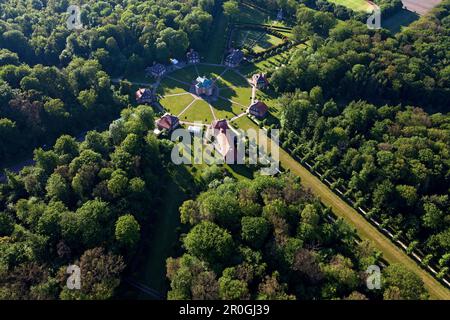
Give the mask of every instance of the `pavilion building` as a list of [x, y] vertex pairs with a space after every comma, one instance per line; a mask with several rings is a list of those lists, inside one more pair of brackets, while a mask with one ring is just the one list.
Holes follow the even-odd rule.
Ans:
[[160, 78], [161, 77], [165, 74], [167, 70], [165, 66], [159, 63], [155, 63], [150, 67], [146, 68], [146, 70], [147, 74], [156, 78]]
[[269, 86], [269, 82], [267, 78], [266, 74], [262, 73], [256, 73], [258, 74], [254, 74], [252, 78], [252, 83], [256, 88], [260, 89], [264, 89], [268, 87]]
[[248, 109], [248, 113], [251, 115], [256, 117], [257, 118], [262, 119], [266, 117], [269, 109], [267, 105], [263, 102], [256, 100], [251, 104]]
[[155, 102], [156, 101], [156, 97], [153, 93], [151, 89], [145, 88], [141, 88], [137, 90], [135, 94], [136, 102], [139, 104], [151, 104]]
[[239, 66], [244, 57], [244, 54], [241, 50], [237, 49], [231, 49], [230, 53], [228, 55], [225, 59], [225, 65], [231, 68], [235, 68]]
[[160, 119], [156, 121], [156, 126], [158, 130], [163, 131], [161, 130], [166, 130], [170, 132], [176, 129], [179, 125], [179, 121], [178, 117], [175, 116], [168, 113], [165, 113]]
[[195, 92], [198, 96], [203, 95], [209, 96], [213, 95], [214, 89], [214, 83], [212, 80], [205, 77], [199, 77], [196, 79]]
[[190, 64], [196, 64], [200, 63], [200, 54], [196, 51], [194, 49], [190, 49], [187, 53], [186, 55], [187, 61]]

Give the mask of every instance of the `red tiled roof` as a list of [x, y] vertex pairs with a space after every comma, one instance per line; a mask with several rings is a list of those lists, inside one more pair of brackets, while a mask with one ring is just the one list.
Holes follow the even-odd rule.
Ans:
[[224, 119], [222, 120], [214, 120], [211, 125], [212, 128], [214, 129], [221, 130], [225, 131], [229, 129], [227, 121]]
[[263, 114], [267, 112], [268, 110], [268, 106], [263, 102], [259, 101], [255, 101], [250, 107], [251, 110], [254, 111], [258, 112], [259, 114]]
[[175, 116], [168, 114], [166, 114], [157, 121], [157, 126], [161, 128], [168, 129], [166, 130], [172, 129], [174, 125], [178, 122], [178, 118]]

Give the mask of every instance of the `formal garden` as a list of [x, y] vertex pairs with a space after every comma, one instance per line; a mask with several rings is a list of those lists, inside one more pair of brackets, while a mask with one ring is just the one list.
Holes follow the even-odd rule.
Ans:
[[[160, 104], [166, 111], [178, 117], [182, 123], [194, 123], [210, 124], [213, 120], [220, 119], [225, 119], [230, 120], [236, 117], [243, 116], [251, 101], [251, 87], [246, 79], [235, 71], [221, 66], [195, 65], [178, 70], [166, 76], [161, 82], [158, 89], [160, 96]], [[196, 95], [191, 89], [198, 77], [204, 77], [213, 81], [214, 85], [217, 89], [217, 95], [213, 98]]]

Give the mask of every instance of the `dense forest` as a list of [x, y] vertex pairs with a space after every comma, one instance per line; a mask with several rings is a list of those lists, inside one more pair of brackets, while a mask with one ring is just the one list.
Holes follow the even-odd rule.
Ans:
[[383, 290], [368, 290], [365, 282], [367, 266], [379, 263], [379, 255], [367, 241], [357, 242], [354, 232], [341, 220], [334, 221], [328, 209], [323, 208], [320, 202], [302, 187], [298, 179], [288, 175], [277, 177], [258, 176], [252, 181], [236, 182], [227, 177], [220, 183], [211, 184], [209, 190], [199, 195], [197, 199], [184, 202], [180, 209], [182, 223], [190, 224], [190, 231], [181, 238], [186, 252], [180, 257], [167, 259], [167, 275], [171, 282], [171, 289], [168, 294], [168, 299], [268, 299], [272, 300], [301, 299], [347, 299], [352, 300], [379, 299], [416, 299], [427, 298], [421, 280], [401, 266], [393, 264], [383, 270]]
[[[36, 166], [24, 168], [19, 175], [9, 174], [7, 182], [0, 186], [0, 299], [110, 299], [121, 280], [121, 274], [129, 260], [133, 257], [140, 238], [141, 226], [152, 222], [155, 208], [164, 185], [160, 182], [167, 172], [164, 167], [167, 146], [148, 131], [154, 127], [153, 112], [146, 105], [133, 109], [123, 109], [121, 119], [112, 123], [108, 131], [102, 132], [92, 131], [88, 133], [84, 142], [80, 143], [70, 136], [62, 135], [51, 150], [46, 151], [39, 149], [35, 151]], [[69, 290], [66, 285], [66, 267], [71, 264], [80, 265], [82, 281], [81, 290]]]
[[165, 61], [170, 57], [181, 57], [189, 45], [199, 47], [206, 37], [212, 20], [211, 12], [215, 5], [215, 0], [175, 1], [152, 0], [146, 1], [123, 1], [119, 0], [97, 1], [82, 1], [81, 17], [82, 29], [75, 32], [67, 28], [66, 22], [69, 16], [66, 12], [69, 4], [77, 4], [66, 0], [32, 1], [24, 0], [0, 1], [2, 16], [0, 23], [0, 39], [1, 47], [16, 53], [22, 61], [29, 64], [66, 65], [76, 56], [87, 59], [93, 57], [99, 60], [105, 70], [110, 73], [120, 74], [126, 69], [139, 70], [155, 59]]
[[92, 1], [84, 2], [81, 12], [82, 30], [68, 30], [66, 23], [69, 16], [66, 10], [70, 3], [66, 0], [33, 1], [17, 0], [13, 1], [0, 1], [0, 137], [0, 167], [25, 154], [37, 146], [54, 141], [62, 133], [77, 135], [84, 129], [110, 121], [119, 116], [119, 111], [129, 103], [119, 90], [112, 90], [111, 76], [141, 72], [154, 61], [167, 62], [170, 57], [182, 58], [189, 47], [200, 48], [208, 36], [215, 4], [214, 0], [205, 0], [184, 2], [174, 1]]
[[[335, 179], [334, 188], [345, 187], [346, 195], [355, 200], [356, 205], [371, 209], [368, 214], [382, 219], [384, 225], [388, 225], [396, 230], [396, 236], [407, 240], [410, 249], [421, 249], [425, 257], [424, 265], [431, 263], [438, 266], [440, 278], [449, 273], [450, 261], [450, 204], [449, 200], [450, 184], [450, 117], [448, 106], [450, 91], [448, 54], [450, 22], [449, 17], [450, 1], [446, 1], [429, 15], [424, 17], [393, 37], [383, 32], [371, 32], [363, 25], [354, 21], [338, 24], [331, 22], [327, 25], [311, 23], [299, 31], [316, 39], [327, 38], [326, 45], [320, 45], [315, 49], [299, 50], [292, 57], [288, 65], [274, 72], [271, 79], [272, 84], [277, 91], [285, 94], [278, 100], [282, 110], [281, 124], [283, 129], [284, 147], [292, 150], [295, 155], [313, 163], [315, 169], [320, 169], [324, 174], [323, 178]], [[298, 13], [299, 21], [323, 21], [320, 13], [311, 14], [309, 10], [299, 9]], [[316, 30], [308, 26], [322, 26]]]
[[[108, 299], [117, 297], [117, 290], [143, 241], [144, 229], [153, 224], [169, 176], [175, 173], [169, 156], [174, 144], [153, 134], [155, 115], [149, 106], [131, 106], [130, 85], [118, 84], [117, 77], [140, 73], [155, 61], [166, 63], [172, 58], [183, 58], [188, 48], [204, 49], [211, 40], [212, 24], [223, 0], [168, 1], [164, 0], [127, 0], [83, 1], [80, 30], [67, 29], [69, 0], [0, 0], [0, 169], [16, 162], [34, 150], [34, 165], [23, 168], [19, 173], [6, 172], [5, 181], [0, 183], [0, 299]], [[368, 213], [396, 231], [396, 237], [407, 241], [409, 251], [418, 248], [424, 257], [423, 264], [436, 266], [440, 279], [449, 273], [450, 265], [450, 71], [449, 60], [450, 34], [450, 0], [446, 0], [434, 10], [395, 35], [387, 30], [369, 30], [365, 24], [366, 15], [323, 0], [254, 0], [252, 4], [275, 13], [281, 6], [287, 16], [292, 16], [293, 38], [306, 46], [292, 51], [288, 63], [269, 72], [270, 94], [276, 95], [280, 121], [270, 123], [281, 128], [282, 147], [332, 181], [332, 189], [341, 190]], [[200, 183], [193, 183], [179, 212], [183, 225], [177, 256], [167, 259], [168, 299], [427, 299], [422, 279], [401, 265], [392, 264], [383, 268], [383, 290], [368, 290], [365, 281], [367, 266], [382, 263], [381, 254], [339, 219], [288, 172], [275, 177], [256, 176], [253, 180], [236, 180], [222, 167], [202, 168]], [[81, 266], [83, 280], [81, 290], [68, 290], [66, 267], [72, 264]], [[388, 16], [401, 8], [400, 0], [374, 0]], [[80, 140], [81, 132], [108, 124], [109, 129], [90, 131]]]
[[[272, 12], [282, 8], [285, 15], [288, 19], [296, 14], [299, 4], [302, 4], [310, 8], [318, 11], [331, 13], [338, 19], [342, 20], [355, 19], [364, 22], [368, 18], [368, 13], [360, 12], [356, 12], [344, 6], [333, 3], [326, 0], [255, 0], [251, 1], [241, 0], [241, 2], [250, 3], [256, 5], [261, 8]], [[378, 5], [384, 18], [387, 18], [392, 15], [401, 10], [403, 6], [401, 0], [373, 0], [372, 2]]]
[[289, 65], [274, 72], [272, 79], [273, 85], [278, 92], [292, 91], [299, 89], [308, 91], [315, 86], [321, 86], [326, 96], [339, 100], [344, 99], [348, 101], [361, 99], [380, 104], [388, 103], [392, 105], [402, 104], [422, 107], [429, 112], [447, 111], [450, 79], [448, 56], [450, 22], [449, 18], [450, 2], [446, 1], [432, 12], [435, 14], [424, 17], [393, 37], [387, 30], [373, 31], [369, 30], [366, 25], [353, 20], [339, 23], [332, 15], [310, 10], [301, 6], [297, 12], [298, 26], [294, 30], [299, 38], [309, 37], [313, 42], [308, 50], [300, 50], [291, 58]]

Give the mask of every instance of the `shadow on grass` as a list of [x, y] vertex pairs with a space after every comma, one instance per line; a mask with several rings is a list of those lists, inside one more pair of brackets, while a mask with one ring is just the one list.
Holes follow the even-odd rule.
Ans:
[[248, 179], [253, 179], [255, 170], [258, 168], [255, 166], [252, 168], [246, 165], [238, 164], [228, 164], [228, 165], [230, 168], [236, 175], [244, 177]]
[[402, 10], [389, 17], [385, 19], [382, 19], [381, 22], [383, 28], [387, 29], [393, 33], [397, 33], [402, 29], [400, 28], [405, 27], [407, 26], [413, 22], [419, 19], [420, 16], [418, 14], [405, 9], [402, 9]]
[[[161, 197], [155, 209], [150, 212], [152, 216], [152, 221], [146, 225], [142, 226], [141, 238], [142, 242], [133, 262], [129, 266], [129, 272], [131, 277], [143, 284], [158, 291], [164, 297], [169, 289], [169, 283], [166, 277], [166, 259], [170, 257], [176, 257], [181, 255], [181, 246], [179, 238], [181, 233], [185, 231], [185, 226], [181, 225], [180, 219], [179, 208], [186, 199], [193, 197], [199, 192], [197, 185], [194, 181], [192, 176], [185, 166], [174, 166], [171, 171], [170, 176], [165, 177], [166, 182], [163, 190], [161, 190]], [[120, 292], [121, 296], [136, 299], [149, 299], [150, 297], [124, 283], [121, 285]]]
[[164, 78], [161, 82], [157, 90], [157, 94], [161, 96], [172, 94], [176, 93], [189, 92], [189, 89], [187, 85], [169, 78]]
[[237, 92], [234, 88], [226, 87], [227, 88], [222, 88], [219, 93], [221, 97], [232, 100], [245, 106], [249, 105], [251, 101], [251, 91], [250, 87], [248, 88], [239, 87], [239, 89], [246, 90], [248, 90], [248, 93], [242, 93]]

